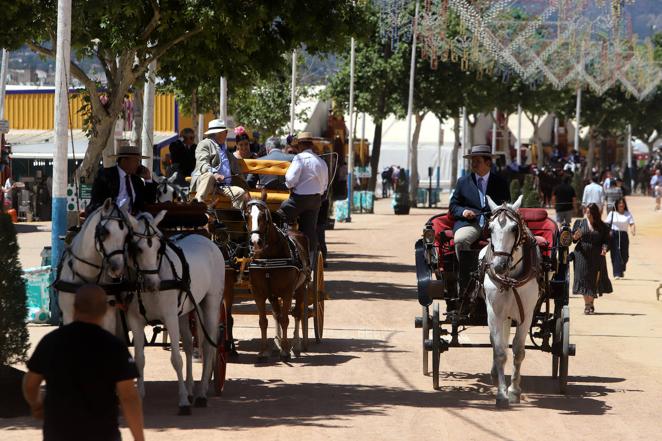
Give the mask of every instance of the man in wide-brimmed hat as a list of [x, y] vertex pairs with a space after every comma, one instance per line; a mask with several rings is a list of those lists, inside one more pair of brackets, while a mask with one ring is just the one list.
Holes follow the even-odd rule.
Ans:
[[117, 159], [116, 166], [101, 169], [98, 174], [93, 184], [90, 203], [85, 211], [89, 213], [102, 205], [107, 198], [113, 199], [120, 208], [125, 207], [133, 214], [144, 210], [145, 204], [156, 202], [156, 185], [151, 182], [151, 174], [148, 168], [141, 165], [141, 159], [148, 158], [142, 155], [139, 148], [135, 146], [117, 146], [116, 154], [111, 156]]
[[318, 241], [317, 228], [317, 220], [322, 200], [326, 195], [329, 177], [327, 163], [313, 152], [314, 139], [311, 133], [302, 131], [293, 143], [295, 147], [299, 152], [294, 158], [285, 176], [286, 185], [291, 191], [290, 197], [282, 203], [278, 213], [291, 224], [298, 220], [300, 230], [308, 239], [311, 261], [315, 262]]
[[505, 179], [491, 171], [494, 156], [489, 145], [476, 145], [471, 147], [471, 152], [463, 157], [471, 160], [471, 173], [462, 177], [458, 180], [451, 199], [449, 209], [455, 219], [454, 230], [454, 241], [457, 258], [461, 260], [461, 251], [470, 249], [472, 244], [480, 238], [482, 229], [486, 222], [490, 210], [485, 197], [490, 196], [495, 203], [500, 204], [510, 200], [510, 195], [508, 185]]
[[244, 189], [246, 186], [241, 177], [241, 169], [236, 157], [228, 152], [225, 142], [227, 137], [228, 131], [225, 121], [221, 119], [216, 119], [209, 122], [208, 130], [204, 133], [207, 137], [197, 145], [195, 154], [196, 162], [192, 177], [190, 191], [195, 194], [195, 199], [201, 202], [205, 202], [216, 192], [223, 194], [231, 199], [233, 206], [239, 209], [243, 207], [246, 193]]

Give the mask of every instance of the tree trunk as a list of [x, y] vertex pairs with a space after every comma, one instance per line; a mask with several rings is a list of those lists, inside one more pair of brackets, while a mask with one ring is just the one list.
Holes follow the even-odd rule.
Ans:
[[371, 155], [370, 159], [371, 171], [371, 175], [368, 186], [368, 191], [376, 191], [377, 176], [379, 173], [379, 164], [381, 148], [382, 132], [382, 121], [376, 121], [374, 133], [373, 138], [373, 143]]
[[96, 124], [96, 134], [89, 139], [88, 147], [83, 161], [77, 170], [76, 177], [84, 183], [92, 182], [97, 172], [100, 157], [103, 151], [106, 147], [109, 139], [114, 130], [117, 114], [114, 119], [108, 115], [104, 115]]
[[544, 150], [541, 139], [539, 135], [539, 120], [536, 119], [533, 123], [534, 128], [533, 132], [537, 153], [537, 168], [540, 170], [544, 165]]
[[[457, 182], [458, 176], [457, 170], [458, 168], [458, 155], [461, 144], [460, 135], [461, 132], [460, 119], [457, 115], [453, 119], [454, 123], [453, 128], [455, 139], [452, 154], [451, 163], [451, 167], [450, 188], [454, 188]], [[441, 158], [439, 158], [440, 164], [441, 168]]]
[[609, 167], [608, 152], [608, 136], [604, 134], [601, 138], [600, 143], [599, 155], [600, 167], [599, 165], [600, 170], [604, 170]]
[[143, 96], [144, 92], [142, 83], [134, 88], [133, 99], [133, 116], [131, 138], [131, 144], [138, 147], [139, 150], [141, 150], [141, 137], [143, 113]]
[[412, 138], [411, 151], [409, 151], [411, 168], [410, 173], [409, 191], [410, 205], [416, 208], [417, 200], [418, 178], [418, 160], [417, 162], [418, 154], [418, 142], [423, 120], [427, 112], [415, 113], [415, 118], [416, 124]]

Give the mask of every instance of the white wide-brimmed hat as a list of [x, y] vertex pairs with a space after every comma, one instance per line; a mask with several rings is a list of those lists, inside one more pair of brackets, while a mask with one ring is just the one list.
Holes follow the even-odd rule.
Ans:
[[482, 156], [494, 158], [497, 155], [493, 155], [491, 146], [484, 144], [480, 145], [475, 145], [471, 147], [470, 153], [463, 156], [465, 158], [469, 158], [478, 156]]
[[221, 119], [214, 119], [209, 122], [207, 131], [203, 134], [208, 135], [213, 134], [225, 131], [228, 131], [225, 121]]

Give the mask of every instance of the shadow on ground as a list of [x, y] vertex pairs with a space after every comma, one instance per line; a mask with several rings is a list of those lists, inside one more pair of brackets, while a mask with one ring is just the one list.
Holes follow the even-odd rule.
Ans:
[[[384, 282], [363, 282], [348, 280], [327, 280], [325, 283], [325, 291], [330, 294], [332, 300], [354, 300], [358, 299], [365, 300], [411, 300], [417, 298], [417, 292], [416, 287]], [[415, 275], [413, 275], [414, 281], [415, 283]]]
[[16, 223], [14, 225], [17, 233], [21, 234], [28, 233], [32, 233], [41, 231], [38, 225], [35, 225], [27, 223]]
[[[456, 387], [449, 383], [454, 382], [446, 378], [440, 391], [423, 391], [373, 385], [320, 383], [288, 384], [279, 379], [229, 379], [222, 398], [211, 398], [207, 409], [195, 409], [192, 417], [163, 417], [176, 413], [176, 384], [172, 382], [148, 382], [145, 402], [146, 416], [146, 427], [154, 429], [166, 429], [174, 427], [182, 429], [219, 428], [235, 429], [291, 425], [333, 428], [347, 427], [349, 417], [382, 415], [394, 407], [409, 407], [423, 409], [454, 409], [473, 408], [495, 411], [493, 389], [489, 383], [489, 375], [459, 374], [465, 383], [468, 376], [473, 384]], [[522, 405], [511, 407], [513, 412], [524, 406], [555, 410], [562, 414], [579, 415], [602, 415], [610, 410], [603, 398], [612, 393], [632, 392], [611, 388], [609, 384], [625, 381], [621, 378], [587, 377], [570, 377], [572, 384], [567, 397], [556, 394], [554, 381], [548, 377], [526, 377], [524, 401]]]

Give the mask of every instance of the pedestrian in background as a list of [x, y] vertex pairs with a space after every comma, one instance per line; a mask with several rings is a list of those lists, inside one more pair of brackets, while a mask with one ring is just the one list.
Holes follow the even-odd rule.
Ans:
[[559, 224], [570, 224], [576, 207], [576, 194], [574, 188], [571, 184], [571, 177], [565, 174], [561, 183], [554, 188], [552, 195], [552, 203], [554, 204], [556, 212], [556, 219]]
[[635, 223], [632, 215], [629, 211], [626, 202], [624, 198], [620, 198], [615, 203], [615, 210], [611, 211], [607, 217], [606, 222], [611, 228], [610, 250], [614, 279], [623, 279], [625, 272], [627, 263], [629, 259], [629, 242], [628, 229], [630, 229], [633, 237], [636, 233]]
[[595, 298], [603, 294], [612, 292], [612, 287], [607, 274], [606, 261], [605, 257], [608, 250], [609, 240], [609, 228], [601, 219], [598, 205], [591, 202], [584, 210], [585, 218], [576, 221], [573, 227], [573, 241], [577, 244], [573, 253], [574, 276], [573, 293], [583, 295], [585, 303], [585, 314], [591, 314], [595, 312], [594, 304]]
[[[43, 441], [121, 441], [118, 425], [118, 398], [126, 422], [135, 441], [144, 441], [142, 403], [134, 382], [138, 375], [135, 364], [125, 344], [101, 327], [107, 306], [107, 297], [105, 291], [97, 285], [88, 284], [81, 287], [76, 293], [74, 307], [74, 321], [44, 336], [27, 364], [28, 369], [23, 382], [23, 392], [35, 418], [43, 419]], [[40, 387], [42, 381], [46, 381], [46, 394], [42, 397]]]
[[599, 179], [597, 174], [593, 174], [591, 179], [591, 183], [584, 188], [582, 199], [582, 206], [584, 209], [592, 203], [596, 204], [599, 209], [599, 213], [602, 214], [603, 209], [604, 205], [604, 192], [603, 188], [599, 183]]
[[656, 169], [655, 174], [651, 177], [650, 182], [650, 186], [651, 192], [655, 199], [655, 209], [656, 211], [660, 210], [660, 206], [662, 197], [662, 173], [660, 169]]
[[618, 200], [624, 198], [623, 187], [622, 189], [623, 180], [619, 178], [612, 178], [612, 183], [609, 187], [605, 189], [605, 199], [608, 213], [614, 210], [615, 204]]

